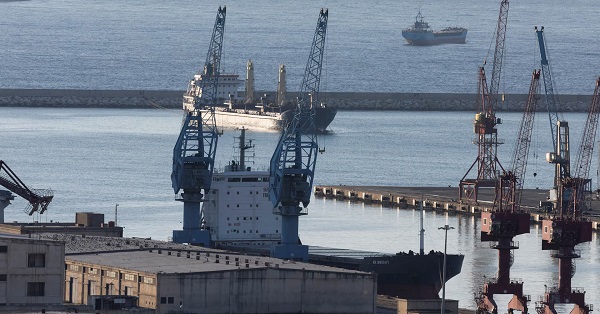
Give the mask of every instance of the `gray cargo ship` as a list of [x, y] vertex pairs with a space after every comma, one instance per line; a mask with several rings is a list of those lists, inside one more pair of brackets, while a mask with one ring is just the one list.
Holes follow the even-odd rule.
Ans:
[[448, 43], [464, 44], [466, 41], [467, 29], [460, 27], [450, 27], [437, 31], [432, 30], [428, 23], [424, 21], [424, 18], [420, 11], [419, 11], [415, 19], [413, 26], [402, 31], [402, 35], [409, 44], [424, 46]]

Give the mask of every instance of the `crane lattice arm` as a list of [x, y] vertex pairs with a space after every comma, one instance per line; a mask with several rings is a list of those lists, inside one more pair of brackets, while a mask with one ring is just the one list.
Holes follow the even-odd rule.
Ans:
[[490, 102], [490, 106], [493, 113], [495, 113], [498, 101], [498, 93], [500, 85], [500, 79], [503, 59], [508, 15], [509, 4], [509, 0], [502, 0], [499, 15], [496, 36], [496, 41], [493, 64], [492, 71], [492, 77], [491, 77], [489, 94]]
[[572, 212], [574, 218], [581, 214], [580, 206], [584, 201], [584, 188], [587, 182], [589, 182], [589, 175], [596, 135], [600, 110], [600, 76], [596, 81], [595, 89], [585, 125], [583, 131], [582, 138], [575, 165], [573, 182], [574, 190], [574, 197], [572, 197], [570, 206], [569, 207]]
[[545, 41], [543, 32], [544, 26], [539, 29], [535, 26], [535, 30], [537, 35], [541, 58], [541, 65], [545, 91], [545, 99], [547, 107], [552, 135], [553, 147], [554, 151], [556, 151], [557, 131], [559, 118], [556, 98], [554, 92], [552, 76], [549, 62], [547, 58], [547, 54], [544, 42]]
[[185, 119], [179, 136], [173, 151], [173, 170], [171, 176], [173, 191], [177, 194], [181, 189], [190, 194], [199, 194], [202, 188], [205, 192], [210, 188], [218, 137], [214, 110], [217, 100], [217, 90], [226, 14], [226, 7], [219, 7], [217, 14], [210, 44], [202, 74], [196, 75], [189, 85], [184, 98]]
[[321, 9], [310, 53], [301, 86], [297, 105], [293, 119], [284, 129], [270, 163], [270, 198], [275, 207], [279, 204], [286, 206], [296, 206], [301, 202], [305, 208], [310, 200], [314, 172], [318, 150], [317, 138], [314, 126], [314, 103], [318, 100], [318, 96], [324, 51], [325, 39], [328, 16], [328, 10]]
[[4, 161], [0, 160], [0, 185], [6, 188], [10, 191], [20, 196], [29, 202], [29, 205], [25, 212], [31, 215], [35, 212], [42, 214], [47, 210], [49, 204], [53, 198], [53, 193], [51, 190], [31, 189], [26, 186]]
[[540, 75], [540, 71], [538, 70], [533, 72], [527, 100], [521, 123], [512, 161], [512, 171], [516, 178], [514, 206], [513, 210], [518, 210], [520, 206], [528, 157], [529, 150], [533, 128], [534, 119], [537, 106], [540, 95], [540, 86], [539, 81]]
[[201, 108], [204, 106], [214, 106], [217, 99], [217, 90], [220, 71], [220, 66], [223, 42], [224, 30], [226, 14], [226, 7], [219, 7], [215, 22], [209, 47], [206, 57], [203, 69], [190, 81], [186, 94], [194, 96], [194, 108]]

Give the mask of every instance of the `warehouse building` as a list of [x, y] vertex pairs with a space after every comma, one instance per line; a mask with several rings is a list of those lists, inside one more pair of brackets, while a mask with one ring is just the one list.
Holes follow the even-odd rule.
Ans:
[[[153, 309], [158, 313], [178, 312], [185, 313], [374, 313], [376, 308], [376, 275], [368, 273], [258, 256], [248, 256], [233, 252], [214, 250], [174, 244], [167, 248], [136, 240], [121, 239], [124, 243], [113, 243], [117, 240], [112, 237], [109, 250], [90, 252], [91, 243], [81, 247], [88, 252], [73, 252], [66, 255], [65, 301], [74, 304], [87, 304], [99, 310], [102, 299], [114, 299], [120, 296], [137, 299], [137, 305], [142, 308]], [[77, 239], [91, 242], [91, 237]], [[130, 248], [140, 245], [136, 250]]]

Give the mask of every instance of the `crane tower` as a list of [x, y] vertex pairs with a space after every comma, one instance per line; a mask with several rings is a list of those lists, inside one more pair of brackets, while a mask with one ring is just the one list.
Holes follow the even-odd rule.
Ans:
[[308, 247], [299, 243], [298, 230], [298, 224], [299, 216], [307, 214], [306, 209], [310, 201], [318, 148], [314, 118], [315, 103], [318, 103], [318, 96], [328, 16], [328, 10], [321, 9], [311, 49], [299, 93], [297, 106], [292, 120], [283, 131], [270, 162], [270, 186], [269, 195], [277, 214], [281, 215], [282, 225], [281, 244], [271, 247], [271, 256], [279, 258], [304, 260], [308, 260]]
[[[202, 229], [202, 219], [200, 205], [203, 200], [203, 192], [207, 193], [210, 188], [211, 183], [218, 136], [214, 111], [217, 99], [217, 90], [226, 13], [226, 7], [219, 7], [214, 26], [212, 37], [203, 70], [200, 74], [195, 75], [191, 81], [185, 94], [183, 102], [185, 112], [183, 125], [173, 151], [173, 168], [171, 176], [172, 184], [177, 200], [182, 201], [184, 205], [183, 222], [183, 230], [173, 230], [173, 242], [184, 243], [203, 245], [210, 245], [210, 235], [208, 231]], [[177, 194], [182, 190], [182, 194]]]
[[[459, 184], [459, 199], [463, 200], [463, 195], [466, 196], [467, 202], [473, 201], [477, 204], [478, 196], [478, 188], [483, 187], [491, 188], [496, 186], [497, 173], [501, 170], [504, 171], [497, 157], [497, 147], [504, 142], [498, 139], [496, 125], [501, 123], [501, 120], [495, 116], [495, 112], [498, 105], [498, 94], [504, 51], [509, 4], [509, 0], [502, 0], [500, 8], [496, 33], [496, 42], [492, 67], [492, 76], [490, 80], [489, 91], [484, 68], [480, 67], [478, 73], [478, 96], [476, 101], [477, 111], [474, 122], [474, 132], [477, 136], [473, 142], [478, 145], [478, 156], [461, 180]], [[477, 177], [473, 179], [467, 179], [471, 171], [477, 164]]]
[[515, 236], [529, 232], [530, 226], [530, 217], [529, 213], [522, 211], [520, 207], [529, 149], [536, 109], [539, 97], [540, 87], [539, 83], [540, 71], [533, 71], [528, 97], [522, 119], [512, 161], [512, 171], [506, 171], [499, 177], [496, 185], [494, 205], [491, 212], [482, 212], [481, 240], [498, 242], [490, 246], [498, 251], [498, 268], [497, 277], [485, 282], [484, 287], [480, 294], [476, 299], [479, 313], [489, 312], [498, 313], [497, 305], [493, 298], [497, 294], [512, 294], [513, 296], [508, 306], [510, 312], [517, 310], [527, 313], [529, 296], [523, 294], [523, 282], [510, 279], [510, 269], [513, 263], [513, 257], [512, 250], [519, 248], [518, 242], [512, 241]]

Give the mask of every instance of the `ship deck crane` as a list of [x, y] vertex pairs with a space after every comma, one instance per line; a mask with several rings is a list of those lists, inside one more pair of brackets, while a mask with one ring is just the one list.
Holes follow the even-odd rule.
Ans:
[[299, 216], [307, 214], [306, 208], [310, 201], [318, 148], [314, 118], [315, 107], [318, 102], [318, 96], [324, 51], [325, 39], [328, 17], [328, 10], [321, 9], [313, 40], [311, 49], [299, 93], [297, 106], [293, 118], [283, 131], [270, 162], [270, 185], [269, 194], [276, 213], [281, 215], [282, 224], [281, 243], [271, 248], [271, 256], [279, 258], [303, 260], [308, 260], [308, 246], [299, 243], [298, 230]]
[[[2, 159], [0, 162], [0, 185], [12, 192], [20, 196], [29, 202], [29, 204], [25, 211], [29, 216], [36, 212], [43, 214], [47, 209], [53, 198], [53, 194], [52, 190], [46, 189], [31, 189], [24, 184], [23, 182]], [[4, 217], [3, 210], [11, 199], [15, 199], [10, 195], [3, 195], [2, 200], [5, 206], [1, 207], [2, 213], [0, 217], [4, 223]]]
[[569, 128], [567, 122], [558, 121], [557, 147], [556, 151], [547, 155], [548, 161], [556, 165], [555, 177], [558, 184], [554, 200], [555, 206], [554, 216], [550, 219], [542, 221], [542, 250], [552, 250], [556, 252], [551, 255], [559, 260], [559, 271], [558, 286], [547, 288], [544, 297], [537, 304], [536, 308], [539, 314], [556, 314], [555, 304], [568, 303], [574, 304], [573, 314], [586, 314], [592, 311], [592, 305], [585, 304], [585, 291], [581, 288], [572, 288], [572, 277], [575, 272], [574, 259], [581, 257], [575, 246], [592, 240], [592, 223], [582, 218], [581, 214], [585, 208], [585, 187], [590, 185], [589, 172], [600, 110], [600, 76], [596, 81], [596, 85], [585, 126], [583, 131], [581, 144], [573, 176], [564, 176], [569, 173], [569, 157], [568, 132]]
[[[478, 156], [461, 180], [459, 184], [459, 199], [463, 200], [463, 193], [466, 198], [467, 203], [478, 202], [478, 188], [483, 187], [491, 188], [496, 186], [497, 178], [497, 174], [499, 170], [504, 171], [497, 157], [497, 146], [503, 143], [498, 139], [496, 125], [501, 123], [501, 120], [495, 116], [495, 111], [498, 104], [498, 94], [504, 51], [509, 4], [509, 0], [502, 0], [501, 2], [496, 35], [496, 42], [492, 70], [492, 75], [488, 91], [485, 72], [483, 67], [479, 67], [478, 97], [476, 102], [477, 106], [477, 111], [474, 123], [474, 133], [478, 136], [473, 142], [478, 145]], [[477, 164], [477, 178], [473, 179], [467, 179], [471, 171]]]
[[510, 312], [517, 310], [527, 313], [528, 309], [527, 304], [530, 299], [529, 296], [523, 294], [523, 282], [510, 279], [510, 271], [513, 261], [512, 249], [519, 249], [518, 242], [512, 241], [515, 236], [530, 232], [530, 217], [529, 213], [522, 211], [520, 207], [530, 143], [534, 119], [540, 92], [539, 80], [540, 76], [540, 70], [533, 72], [527, 100], [521, 123], [512, 161], [512, 171], [505, 172], [499, 176], [495, 192], [495, 198], [492, 212], [482, 212], [481, 241], [497, 241], [492, 247], [498, 250], [498, 269], [497, 278], [485, 282], [483, 290], [476, 300], [478, 307], [478, 313], [488, 312], [497, 313], [497, 305], [492, 296], [498, 294], [512, 294], [513, 296], [508, 306]]
[[211, 184], [218, 137], [215, 115], [215, 109], [217, 98], [217, 90], [226, 14], [226, 7], [219, 7], [214, 26], [212, 36], [203, 70], [200, 74], [195, 75], [183, 97], [184, 115], [183, 125], [173, 151], [173, 168], [171, 176], [172, 184], [175, 194], [184, 191], [176, 198], [184, 203], [183, 224], [183, 230], [173, 230], [173, 241], [177, 243], [185, 243], [203, 245], [210, 245], [210, 235], [208, 230], [202, 230], [202, 221], [200, 205], [203, 200], [203, 192], [207, 194]]

